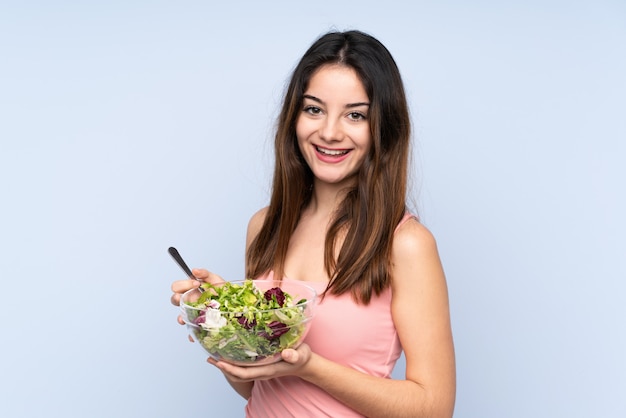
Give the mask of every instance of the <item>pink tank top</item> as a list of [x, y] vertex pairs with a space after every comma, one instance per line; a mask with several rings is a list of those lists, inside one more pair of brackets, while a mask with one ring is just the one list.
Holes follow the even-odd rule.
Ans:
[[[356, 304], [349, 293], [337, 296], [328, 293], [323, 300], [318, 299], [315, 315], [305, 341], [316, 354], [335, 362], [373, 376], [389, 378], [395, 364], [401, 353], [401, 347], [391, 314], [391, 289], [387, 288], [380, 296], [373, 296], [368, 305]], [[246, 418], [328, 417], [338, 418], [363, 416], [340, 402], [318, 387], [295, 376], [286, 376], [267, 380], [255, 381], [246, 409]], [[326, 282], [306, 282], [320, 294], [326, 289]], [[401, 224], [411, 217], [408, 213], [403, 219]]]

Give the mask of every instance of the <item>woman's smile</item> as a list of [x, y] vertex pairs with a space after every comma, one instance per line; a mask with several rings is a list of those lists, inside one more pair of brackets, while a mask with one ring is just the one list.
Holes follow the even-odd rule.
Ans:
[[338, 163], [342, 161], [347, 157], [351, 150], [349, 149], [331, 149], [318, 146], [315, 146], [315, 150], [317, 151], [318, 158], [322, 161], [328, 163]]

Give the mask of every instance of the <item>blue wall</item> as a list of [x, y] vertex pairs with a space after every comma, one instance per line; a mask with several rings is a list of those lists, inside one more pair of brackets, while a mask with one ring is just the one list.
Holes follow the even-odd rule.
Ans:
[[448, 278], [458, 364], [457, 417], [624, 417], [625, 372], [626, 212], [626, 106], [626, 3], [606, 0], [576, 2], [526, 1], [513, 6], [494, 1], [387, 1], [319, 2], [123, 2], [4, 2], [0, 7], [0, 185], [2, 196], [0, 231], [1, 320], [4, 341], [0, 363], [0, 415], [8, 417], [107, 417], [240, 416], [244, 405], [176, 323], [176, 309], [168, 303], [170, 282], [182, 276], [165, 251], [175, 244], [192, 266], [207, 267], [229, 279], [242, 278], [245, 228], [251, 214], [267, 202], [274, 120], [289, 71], [314, 38], [327, 30], [357, 28], [373, 33], [392, 51], [404, 76], [415, 123], [415, 196], [422, 219], [437, 237]]

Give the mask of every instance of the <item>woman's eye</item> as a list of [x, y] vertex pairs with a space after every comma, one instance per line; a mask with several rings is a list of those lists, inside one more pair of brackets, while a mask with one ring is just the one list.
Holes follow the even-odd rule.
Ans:
[[306, 106], [303, 111], [312, 115], [318, 115], [322, 112], [321, 109], [315, 106]]
[[366, 116], [364, 114], [357, 112], [352, 112], [348, 114], [348, 118], [355, 121], [364, 120], [366, 119]]

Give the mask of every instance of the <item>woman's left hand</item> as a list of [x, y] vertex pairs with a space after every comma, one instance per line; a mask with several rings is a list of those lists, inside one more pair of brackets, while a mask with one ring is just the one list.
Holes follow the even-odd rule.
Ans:
[[302, 373], [312, 357], [312, 353], [310, 347], [306, 344], [302, 344], [296, 349], [286, 349], [281, 352], [282, 360], [278, 362], [266, 365], [258, 366], [237, 366], [210, 358], [207, 361], [212, 364], [223, 372], [230, 381], [234, 382], [247, 382], [257, 380], [265, 380], [277, 377], [289, 375], [299, 375]]

